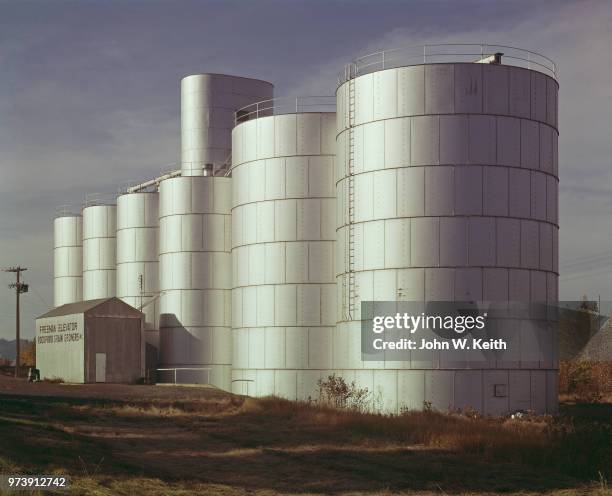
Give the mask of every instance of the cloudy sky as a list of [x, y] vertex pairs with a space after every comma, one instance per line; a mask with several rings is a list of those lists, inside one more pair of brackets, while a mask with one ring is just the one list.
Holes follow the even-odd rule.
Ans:
[[[431, 42], [483, 42], [517, 46], [542, 53], [557, 61], [560, 74], [560, 204], [561, 298], [600, 297], [612, 301], [612, 3], [605, 1], [392, 1], [301, 1], [279, 0], [224, 1], [0, 0], [0, 267], [17, 264], [26, 265], [31, 291], [23, 299], [23, 331], [26, 336], [34, 335], [34, 317], [46, 311], [52, 302], [52, 219], [57, 205], [82, 203], [85, 193], [114, 192], [122, 181], [153, 177], [161, 171], [171, 169], [179, 158], [179, 79], [194, 72], [219, 72], [265, 79], [276, 84], [276, 96], [334, 94], [336, 74], [348, 60], [373, 50]], [[14, 294], [6, 288], [12, 277], [0, 272], [0, 338], [14, 335]]]

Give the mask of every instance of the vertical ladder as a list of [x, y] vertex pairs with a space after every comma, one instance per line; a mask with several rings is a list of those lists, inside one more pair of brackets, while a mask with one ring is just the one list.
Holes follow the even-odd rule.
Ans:
[[355, 179], [355, 132], [354, 128], [355, 124], [355, 68], [352, 63], [349, 67], [348, 96], [348, 169], [348, 175], [347, 179], [348, 183], [348, 238], [347, 242], [348, 256], [348, 305], [347, 320], [354, 320], [355, 316], [356, 302], [357, 294], [355, 276]]

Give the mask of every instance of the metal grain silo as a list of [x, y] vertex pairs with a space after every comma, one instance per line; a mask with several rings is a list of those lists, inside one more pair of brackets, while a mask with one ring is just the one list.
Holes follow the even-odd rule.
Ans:
[[116, 296], [116, 205], [102, 204], [88, 205], [82, 210], [83, 220], [83, 300], [87, 300], [111, 297]]
[[158, 208], [159, 196], [157, 191], [143, 191], [120, 195], [117, 200], [117, 296], [130, 305], [144, 312], [144, 326], [146, 342], [158, 349], [159, 312], [157, 308], [159, 295], [158, 248], [159, 214]]
[[83, 289], [83, 256], [82, 215], [61, 212], [54, 220], [54, 306], [57, 307], [66, 304], [81, 301]]
[[331, 371], [331, 341], [335, 318], [335, 280], [334, 276], [335, 212], [334, 159], [335, 151], [335, 102], [333, 98], [280, 99], [251, 106], [237, 113], [238, 123], [232, 133], [232, 172], [233, 190], [232, 213], [232, 252], [233, 272], [232, 307], [233, 348], [232, 391], [254, 396], [275, 395], [295, 400], [316, 397], [318, 378]]
[[194, 383], [209, 383], [226, 390], [231, 389], [231, 210], [231, 179], [223, 176], [230, 163], [231, 137], [235, 111], [245, 105], [272, 97], [273, 84], [254, 79], [214, 74], [199, 74], [185, 77], [181, 83], [181, 143], [182, 157], [181, 176], [163, 180], [159, 185], [160, 203], [160, 368], [165, 368], [159, 378], [163, 382]]
[[[432, 45], [424, 47], [375, 53], [349, 64], [341, 76], [337, 93], [338, 115], [338, 265], [338, 322], [334, 339], [334, 365], [345, 376], [381, 396], [384, 410], [397, 411], [404, 407], [420, 409], [425, 401], [440, 409], [471, 407], [491, 415], [519, 409], [553, 412], [557, 409], [557, 369], [556, 337], [553, 332], [538, 334], [538, 344], [531, 341], [534, 336], [515, 326], [505, 334], [513, 346], [502, 358], [486, 363], [447, 363], [443, 354], [432, 352], [426, 361], [412, 360], [401, 364], [364, 362], [360, 354], [360, 301], [374, 300], [457, 301], [487, 300], [504, 301], [556, 302], [558, 295], [558, 253], [557, 84], [554, 64], [543, 56], [509, 47]], [[533, 345], [541, 349], [540, 360], [526, 359]]]
[[229, 165], [231, 153], [231, 131], [234, 125], [234, 115], [237, 109], [258, 101], [272, 99], [273, 87], [271, 83], [255, 79], [217, 74], [197, 74], [184, 77], [181, 82], [181, 136], [182, 176], [200, 176], [205, 165], [210, 164], [214, 171], [225, 168]]
[[230, 235], [231, 179], [225, 177], [199, 176], [170, 178], [161, 182], [159, 190], [160, 200], [159, 224], [160, 234], [159, 260], [160, 264], [160, 368], [181, 369], [164, 371], [160, 376], [161, 382], [196, 383], [209, 383], [226, 390], [230, 390], [231, 348], [231, 270]]

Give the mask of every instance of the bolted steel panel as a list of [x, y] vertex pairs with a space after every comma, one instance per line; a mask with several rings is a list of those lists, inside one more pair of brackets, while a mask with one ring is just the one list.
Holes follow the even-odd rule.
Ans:
[[482, 400], [482, 392], [483, 388], [482, 381], [482, 371], [476, 370], [456, 370], [454, 380], [454, 404], [455, 408], [467, 411], [473, 410], [478, 411], [483, 411]]
[[389, 219], [384, 221], [384, 233], [385, 237], [384, 248], [384, 268], [401, 268], [410, 266], [410, 223], [411, 219], [401, 218], [403, 219]]
[[483, 215], [483, 167], [477, 166], [465, 166], [463, 167], [455, 167], [454, 174], [455, 191], [454, 194], [454, 215]]
[[410, 138], [411, 121], [409, 117], [384, 120], [384, 159], [385, 167], [389, 168], [402, 167], [406, 167], [410, 166], [410, 146], [411, 136]]
[[469, 131], [469, 162], [473, 164], [479, 164], [488, 165], [496, 163], [496, 117], [487, 115], [471, 115], [468, 117]]
[[484, 105], [483, 112], [487, 114], [500, 115], [508, 114], [509, 110], [509, 78], [508, 67], [497, 65], [489, 65], [485, 64], [483, 67], [483, 101]]
[[508, 270], [504, 268], [483, 268], [483, 300], [488, 301], [501, 301], [508, 300]]
[[483, 65], [479, 64], [456, 64], [454, 71], [454, 111], [457, 113], [482, 113], [483, 91], [483, 82], [482, 77]]
[[454, 167], [443, 166], [437, 167], [427, 167], [425, 170], [425, 215], [432, 216], [452, 215], [454, 208]]
[[532, 70], [531, 75], [531, 119], [538, 121], [545, 122], [547, 117], [547, 77], [543, 74]]
[[521, 222], [521, 267], [535, 269], [539, 267], [539, 256], [540, 252], [539, 239], [539, 223], [535, 221], [523, 220]]
[[518, 219], [498, 218], [496, 221], [496, 234], [497, 264], [502, 267], [516, 267], [520, 266], [521, 242], [520, 222]]
[[373, 83], [374, 87], [373, 94], [373, 120], [389, 119], [396, 117], [398, 108], [397, 91], [397, 81], [398, 75], [396, 70], [388, 70], [374, 73], [373, 78]]
[[518, 68], [510, 68], [509, 73], [509, 112], [512, 116], [524, 118], [530, 118], [531, 110], [531, 72]]
[[454, 66], [450, 64], [443, 64], [439, 65], [425, 65], [425, 114], [442, 114], [454, 112], [454, 89], [453, 85], [454, 75]]
[[354, 80], [355, 90], [355, 124], [357, 125], [372, 121], [373, 119], [373, 74], [367, 74]]
[[411, 265], [419, 267], [436, 267], [439, 263], [439, 219], [436, 217], [425, 217], [423, 218], [415, 218], [411, 220]]
[[515, 118], [499, 116], [497, 119], [497, 164], [518, 167], [521, 163], [521, 121]]
[[468, 219], [461, 217], [444, 217], [440, 219], [440, 265], [445, 266], [453, 266], [458, 267], [467, 265], [468, 261], [468, 232], [467, 234]]
[[539, 129], [539, 125], [537, 122], [526, 120], [521, 120], [521, 166], [526, 168], [537, 169], [539, 168], [539, 148], [540, 142]]
[[511, 301], [531, 301], [530, 290], [530, 275], [528, 270], [511, 269], [508, 271], [509, 279], [508, 277], [509, 299]]
[[452, 301], [454, 298], [454, 277], [455, 269], [451, 268], [427, 268], [425, 271], [425, 301]]
[[427, 115], [425, 116], [419, 116], [411, 118], [411, 161], [412, 165], [434, 165], [439, 164], [439, 153], [440, 147], [439, 138], [439, 117], [435, 115], [433, 116]]
[[531, 198], [531, 176], [529, 171], [517, 169], [509, 169], [509, 215], [515, 217], [526, 218], [530, 218], [530, 201], [527, 200]]
[[440, 118], [440, 164], [460, 165], [468, 163], [468, 117], [465, 115], [442, 115]]
[[398, 116], [407, 116], [425, 114], [425, 81], [424, 66], [413, 66], [397, 69], [398, 75]]
[[494, 266], [496, 261], [496, 223], [494, 218], [482, 217], [470, 217], [468, 223], [468, 264], [474, 266]]
[[533, 171], [531, 174], [531, 218], [539, 220], [546, 220], [547, 198], [547, 187], [546, 189], [547, 175]]

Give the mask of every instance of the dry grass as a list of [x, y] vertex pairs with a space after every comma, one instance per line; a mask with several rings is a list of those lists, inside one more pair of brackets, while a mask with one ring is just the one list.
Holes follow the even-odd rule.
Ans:
[[172, 396], [164, 389], [158, 398], [136, 398], [137, 388], [131, 400], [0, 395], [0, 472], [25, 473], [69, 473], [75, 486], [66, 494], [107, 495], [161, 495], [262, 496], [331, 494], [345, 496], [438, 495], [547, 494], [551, 496], [607, 495], [612, 465], [612, 404], [563, 405], [561, 417], [529, 416], [522, 420], [490, 419], [467, 413], [409, 412], [396, 416], [335, 410], [324, 406], [291, 402], [276, 398], [251, 399], [212, 391], [208, 397], [194, 390]]
[[596, 422], [585, 424], [576, 423], [572, 417], [530, 416], [520, 420], [483, 418], [470, 415], [441, 413], [433, 411], [411, 411], [398, 416], [342, 411], [274, 398], [247, 399], [242, 407], [244, 411], [287, 418], [297, 426], [322, 425], [368, 439], [375, 439], [403, 445], [414, 445], [451, 451], [458, 454], [483, 456], [487, 459], [540, 467], [554, 467], [562, 471], [579, 477], [594, 478], [600, 474], [606, 479], [612, 478], [612, 430], [609, 424]]
[[600, 401], [609, 402], [612, 398], [612, 362], [572, 361], [561, 362], [559, 372], [559, 393], [563, 399], [581, 402], [596, 402]]

